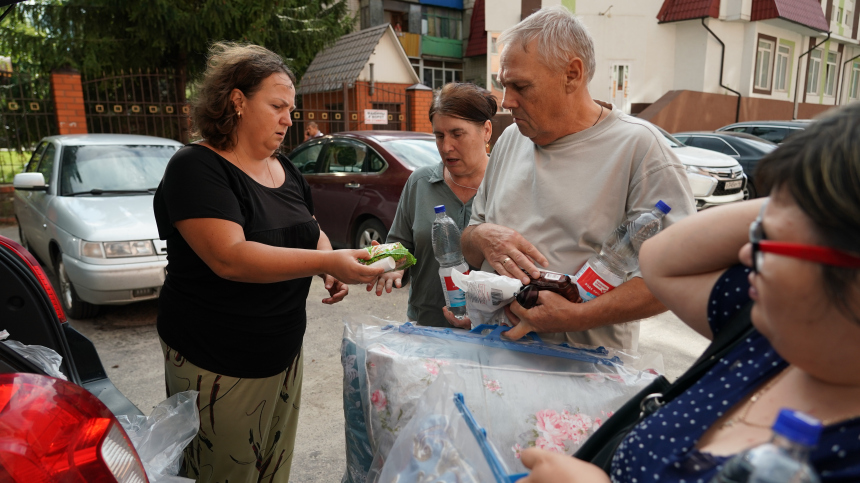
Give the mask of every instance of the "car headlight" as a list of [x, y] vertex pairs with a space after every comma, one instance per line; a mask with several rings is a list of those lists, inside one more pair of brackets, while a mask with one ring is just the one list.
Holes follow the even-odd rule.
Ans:
[[82, 241], [81, 251], [83, 256], [94, 258], [117, 258], [147, 256], [152, 256], [156, 255], [154, 247], [150, 240], [135, 240], [137, 241], [99, 242]]
[[706, 168], [691, 165], [687, 165], [685, 168], [687, 173], [695, 174], [704, 176], [713, 177], [713, 174]]

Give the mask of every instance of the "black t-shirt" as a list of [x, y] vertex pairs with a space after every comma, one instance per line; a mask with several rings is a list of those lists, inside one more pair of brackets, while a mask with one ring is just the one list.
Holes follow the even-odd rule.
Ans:
[[286, 173], [284, 184], [274, 189], [260, 185], [235, 166], [207, 147], [192, 144], [182, 148], [170, 160], [154, 198], [154, 210], [160, 238], [167, 241], [168, 257], [167, 276], [160, 295], [157, 328], [160, 337], [195, 365], [210, 371], [234, 377], [260, 378], [272, 376], [286, 369], [300, 350], [306, 325], [305, 305], [311, 282], [309, 277], [274, 283], [246, 283], [227, 280], [214, 273], [192, 249], [173, 225], [177, 221], [196, 218], [213, 218], [231, 221], [242, 226], [246, 240], [281, 247], [316, 249], [320, 233], [313, 211], [310, 187], [293, 165], [282, 156], [278, 157]]

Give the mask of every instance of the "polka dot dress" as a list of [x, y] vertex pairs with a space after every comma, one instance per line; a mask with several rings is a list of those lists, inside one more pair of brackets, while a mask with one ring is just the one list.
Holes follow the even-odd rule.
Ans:
[[[614, 457], [610, 477], [613, 482], [640, 483], [662, 481], [685, 483], [708, 483], [728, 458], [700, 452], [695, 447], [696, 442], [711, 425], [733, 406], [787, 366], [765, 338], [756, 332], [741, 343], [686, 392], [657, 411], [634, 428], [619, 446]], [[812, 453], [813, 463], [824, 482], [860, 482], [860, 418], [845, 422], [825, 428], [818, 446]], [[748, 268], [739, 265], [728, 269], [714, 286], [708, 305], [708, 319], [713, 332], [717, 334], [733, 314], [749, 300]]]

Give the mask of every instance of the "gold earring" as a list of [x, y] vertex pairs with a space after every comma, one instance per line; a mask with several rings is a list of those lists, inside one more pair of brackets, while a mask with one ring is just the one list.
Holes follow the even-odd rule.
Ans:
[[243, 112], [239, 111], [237, 113], [238, 118], [241, 119], [242, 117], [242, 113]]
[[489, 153], [490, 153], [491, 150], [490, 145], [489, 143], [486, 143], [486, 152]]

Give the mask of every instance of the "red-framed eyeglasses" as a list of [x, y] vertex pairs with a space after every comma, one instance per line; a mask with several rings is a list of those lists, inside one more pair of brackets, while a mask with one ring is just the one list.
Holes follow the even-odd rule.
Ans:
[[828, 247], [767, 240], [762, 224], [762, 217], [768, 202], [766, 201], [762, 207], [759, 216], [750, 224], [750, 242], [752, 246], [752, 268], [756, 273], [762, 262], [762, 253], [772, 253], [780, 255], [843, 268], [860, 269], [860, 257], [844, 251]]

